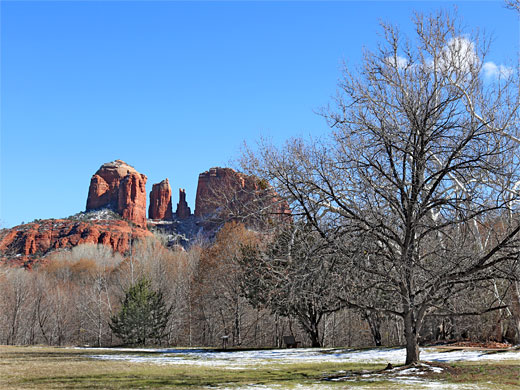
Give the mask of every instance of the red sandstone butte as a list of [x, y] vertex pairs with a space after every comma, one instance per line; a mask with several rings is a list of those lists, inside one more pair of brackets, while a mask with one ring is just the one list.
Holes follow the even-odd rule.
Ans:
[[170, 185], [167, 178], [159, 183], [153, 184], [152, 189], [150, 193], [150, 201], [148, 215], [150, 219], [161, 220], [173, 220], [172, 205], [172, 193]]
[[200, 217], [205, 217], [217, 214], [227, 214], [232, 217], [258, 211], [262, 207], [274, 214], [290, 215], [290, 211], [286, 202], [282, 201], [270, 185], [259, 180], [258, 178], [238, 172], [230, 168], [225, 168], [215, 167], [199, 175], [198, 185], [197, 189], [195, 211], [195, 216]]
[[215, 167], [200, 174], [199, 176], [196, 197], [194, 216], [201, 217], [208, 216], [216, 211], [219, 204], [222, 204], [226, 193], [230, 193], [239, 189], [245, 185], [235, 170], [228, 168]]
[[176, 215], [178, 219], [184, 219], [188, 218], [191, 214], [191, 210], [186, 201], [186, 196], [185, 189], [179, 189], [179, 203], [177, 204]]
[[0, 229], [0, 262], [10, 265], [17, 266], [23, 265], [29, 266], [40, 259], [53, 250], [64, 248], [68, 249], [81, 244], [102, 244], [108, 246], [124, 255], [129, 251], [132, 240], [147, 237], [154, 236], [149, 231], [136, 227], [123, 220], [102, 220], [80, 221], [57, 219], [50, 219], [17, 226], [10, 229]]
[[86, 211], [102, 208], [109, 208], [117, 212], [124, 218], [142, 227], [146, 227], [146, 192], [145, 188], [147, 177], [139, 173], [131, 166], [120, 160], [116, 160], [112, 162], [103, 164], [91, 179], [87, 201]]

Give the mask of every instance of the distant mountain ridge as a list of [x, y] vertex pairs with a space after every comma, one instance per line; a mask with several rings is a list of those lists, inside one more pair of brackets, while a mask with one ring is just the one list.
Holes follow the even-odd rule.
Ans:
[[208, 235], [218, 227], [217, 221], [236, 219], [239, 214], [251, 214], [251, 207], [259, 208], [255, 198], [267, 191], [270, 195], [267, 201], [272, 203], [273, 213], [290, 214], [287, 204], [279, 199], [271, 187], [254, 177], [237, 172], [230, 168], [215, 167], [199, 175], [194, 215], [187, 203], [185, 189], [179, 189], [179, 200], [175, 214], [172, 209], [172, 192], [168, 178], [158, 183], [152, 185], [147, 219], [146, 175], [140, 173], [132, 166], [121, 160], [116, 160], [102, 165], [91, 178], [86, 205], [86, 210], [68, 218], [39, 220], [7, 229], [0, 230], [0, 263], [29, 267], [44, 258], [54, 250], [67, 249], [86, 243], [107, 245], [126, 256], [134, 240], [153, 236], [151, 230], [166, 233], [172, 243], [187, 245], [192, 238], [204, 233]]

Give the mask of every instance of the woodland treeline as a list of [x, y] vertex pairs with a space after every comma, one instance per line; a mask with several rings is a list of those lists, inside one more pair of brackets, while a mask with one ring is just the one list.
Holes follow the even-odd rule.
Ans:
[[[165, 302], [171, 311], [162, 346], [222, 346], [222, 336], [229, 336], [228, 347], [281, 347], [283, 335], [292, 335], [304, 345], [345, 346], [401, 345], [405, 342], [402, 320], [398, 317], [372, 311], [347, 307], [333, 297], [342, 290], [341, 282], [332, 275], [343, 275], [344, 269], [324, 270], [326, 277], [319, 280], [319, 272], [314, 272], [316, 290], [299, 289], [298, 283], [311, 284], [308, 279], [299, 282], [296, 273], [314, 265], [301, 263], [296, 271], [280, 266], [278, 271], [269, 268], [268, 275], [285, 271], [282, 283], [273, 283], [265, 292], [279, 295], [278, 300], [264, 297], [262, 305], [258, 298], [244, 293], [249, 287], [245, 281], [259, 280], [252, 272], [251, 266], [259, 268], [259, 259], [253, 264], [249, 250], [265, 242], [265, 235], [251, 230], [238, 223], [227, 223], [218, 233], [214, 243], [205, 247], [196, 245], [185, 251], [169, 251], [155, 239], [135, 243], [132, 257], [124, 259], [109, 248], [99, 245], [81, 245], [68, 252], [56, 253], [44, 264], [31, 270], [6, 268], [0, 270], [0, 344], [25, 344], [110, 346], [123, 344], [110, 330], [111, 319], [120, 308], [126, 291], [135, 281], [145, 278], [151, 281], [153, 288], [163, 293]], [[499, 310], [478, 316], [429, 317], [421, 338], [424, 343], [466, 339], [477, 341], [515, 341], [515, 332], [511, 315], [507, 310]], [[503, 303], [508, 303], [508, 284], [498, 282], [478, 291], [478, 299], [491, 305], [497, 300], [497, 291]], [[321, 310], [323, 314], [316, 327], [317, 337], [310, 332], [308, 315]], [[476, 295], [470, 294], [466, 301], [458, 299], [456, 305], [471, 307]], [[323, 304], [317, 308], [296, 306], [313, 300]], [[323, 290], [330, 290], [327, 297]], [[250, 265], [244, 266], [245, 259]]]
[[[260, 244], [263, 236], [237, 223], [228, 223], [221, 229], [212, 245], [203, 246], [195, 245], [186, 251], [170, 251], [155, 239], [135, 243], [130, 257], [123, 259], [121, 255], [102, 245], [82, 244], [69, 251], [54, 254], [41, 265], [29, 270], [18, 268], [1, 268], [0, 273], [0, 290], [3, 298], [0, 303], [0, 344], [94, 345], [99, 346], [121, 345], [121, 341], [114, 336], [109, 326], [111, 319], [121, 306], [125, 291], [137, 281], [145, 278], [151, 282], [154, 289], [163, 293], [164, 299], [171, 312], [162, 345], [193, 346], [220, 346], [224, 335], [229, 337], [228, 346], [259, 347], [281, 347], [282, 336], [293, 334], [307, 346], [311, 343], [295, 317], [274, 314], [268, 307], [252, 307], [244, 295], [243, 247]], [[337, 311], [322, 320], [320, 342], [324, 345], [369, 345], [373, 343], [369, 328], [361, 313], [354, 311]], [[402, 331], [394, 320], [381, 321], [385, 342], [392, 344], [398, 343]]]

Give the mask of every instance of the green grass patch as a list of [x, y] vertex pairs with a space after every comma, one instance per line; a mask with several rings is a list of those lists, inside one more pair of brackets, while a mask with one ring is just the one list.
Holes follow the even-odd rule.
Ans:
[[[99, 360], [88, 358], [94, 351], [55, 348], [17, 347], [0, 347], [0, 389], [128, 389], [132, 388], [147, 389], [169, 388], [180, 389], [218, 388], [219, 386], [236, 387], [251, 385], [277, 385], [284, 389], [289, 389], [298, 385], [313, 384], [320, 382], [324, 376], [341, 371], [355, 371], [371, 369], [380, 369], [383, 365], [318, 363], [284, 364], [264, 364], [245, 369], [231, 369], [192, 365], [162, 365], [106, 360]], [[136, 352], [137, 357], [143, 352]], [[334, 388], [340, 385], [331, 384]]]
[[441, 374], [435, 374], [435, 377], [440, 378], [448, 382], [456, 384], [470, 383], [475, 384], [487, 389], [520, 389], [520, 361], [499, 361], [495, 362], [487, 362], [483, 363], [477, 362], [463, 362], [446, 365], [446, 370]]

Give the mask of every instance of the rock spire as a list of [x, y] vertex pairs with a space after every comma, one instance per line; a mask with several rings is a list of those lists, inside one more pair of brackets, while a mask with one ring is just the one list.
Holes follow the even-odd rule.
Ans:
[[176, 215], [178, 219], [184, 219], [188, 218], [191, 214], [191, 210], [186, 201], [186, 196], [185, 189], [179, 189], [179, 203], [177, 204]]
[[172, 193], [170, 185], [167, 178], [159, 183], [153, 184], [152, 189], [150, 193], [150, 200], [149, 211], [148, 215], [150, 219], [161, 220], [173, 220], [172, 207]]

